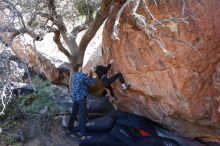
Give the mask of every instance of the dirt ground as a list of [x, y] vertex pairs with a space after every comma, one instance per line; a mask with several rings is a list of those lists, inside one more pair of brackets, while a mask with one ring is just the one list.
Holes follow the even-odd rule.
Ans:
[[28, 141], [28, 142], [23, 145], [24, 146], [79, 146], [78, 141], [79, 143], [79, 139], [76, 137], [72, 137], [68, 135], [63, 134], [61, 130], [61, 129], [56, 128], [58, 129], [56, 129], [52, 130], [48, 135], [39, 137]]
[[[28, 135], [26, 134], [24, 134], [25, 139], [24, 142], [20, 142], [17, 137], [18, 137], [18, 132], [20, 129], [24, 129], [30, 131], [25, 133], [31, 134], [37, 131], [36, 130], [35, 128], [35, 131], [32, 131], [31, 126], [27, 126], [26, 119], [20, 119], [18, 120], [12, 121], [5, 124], [1, 124], [0, 127], [3, 127], [3, 130], [1, 134], [0, 135], [0, 146], [78, 146], [79, 140], [79, 138], [77, 137], [73, 137], [69, 135], [64, 134], [62, 129], [61, 126], [61, 121], [56, 121], [52, 123], [51, 124], [49, 129], [45, 129], [47, 130], [46, 134], [44, 134], [36, 135], [36, 132], [34, 138], [28, 139], [27, 140]], [[39, 127], [43, 127], [43, 125], [39, 125]]]

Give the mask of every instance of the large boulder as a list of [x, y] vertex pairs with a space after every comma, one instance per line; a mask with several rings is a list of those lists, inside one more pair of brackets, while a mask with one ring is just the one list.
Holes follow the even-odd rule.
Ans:
[[[117, 96], [121, 98], [120, 102], [117, 104], [120, 109], [135, 113], [149, 118], [177, 131], [181, 135], [194, 138], [199, 138], [209, 140], [220, 140], [220, 44], [220, 1], [218, 0], [187, 0], [185, 10], [185, 17], [189, 23], [178, 23], [172, 22], [162, 26], [157, 26], [158, 32], [162, 34], [161, 38], [164, 42], [168, 50], [177, 52], [174, 58], [169, 58], [164, 55], [159, 47], [152, 41], [150, 41], [144, 32], [129, 25], [126, 19], [129, 10], [127, 9], [120, 19], [119, 30], [119, 40], [113, 41], [111, 37], [113, 31], [113, 27], [116, 16], [122, 4], [115, 4], [112, 9], [111, 14], [105, 24], [103, 35], [103, 52], [104, 62], [107, 63], [111, 58], [115, 60], [112, 71], [118, 70], [122, 72], [126, 80], [132, 84], [131, 88], [127, 92], [122, 92], [119, 85], [115, 84], [114, 88]], [[158, 1], [158, 7], [151, 3], [149, 5], [152, 12], [158, 19], [176, 17], [181, 17], [183, 1], [171, 0]], [[142, 5], [138, 9], [138, 13], [145, 16], [149, 23], [149, 17], [147, 17]]]

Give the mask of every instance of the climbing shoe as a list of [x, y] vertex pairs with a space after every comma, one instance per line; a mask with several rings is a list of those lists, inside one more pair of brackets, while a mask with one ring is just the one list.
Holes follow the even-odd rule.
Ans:
[[68, 128], [64, 127], [62, 127], [62, 132], [63, 134], [68, 135], [72, 137], [79, 137], [79, 134], [75, 131], [74, 130], [70, 131], [69, 132]]
[[131, 85], [127, 83], [123, 83], [122, 86], [122, 90], [128, 90], [126, 89], [130, 88]]

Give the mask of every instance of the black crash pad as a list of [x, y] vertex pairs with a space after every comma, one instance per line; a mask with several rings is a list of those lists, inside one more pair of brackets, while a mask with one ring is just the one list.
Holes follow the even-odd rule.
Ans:
[[110, 133], [106, 132], [91, 132], [87, 133], [87, 137], [85, 140], [81, 140], [80, 139], [79, 146], [125, 146], [125, 145], [116, 139], [112, 136], [111, 135]]
[[134, 135], [128, 127], [119, 125], [116, 124], [111, 131], [111, 135], [123, 143], [127, 146], [179, 146], [177, 142], [171, 139], [166, 138], [152, 135], [150, 136], [145, 137]]
[[[89, 131], [107, 131], [111, 130], [114, 124], [115, 118], [110, 115], [106, 115], [106, 116], [98, 118], [90, 119], [86, 124], [86, 130]], [[76, 128], [75, 126], [76, 131], [80, 130], [79, 129], [78, 125]]]
[[118, 111], [114, 111], [109, 114], [116, 119], [116, 124], [117, 124], [128, 127], [140, 130], [143, 130], [151, 134], [152, 135], [158, 136], [157, 135], [156, 128], [158, 125], [154, 122], [147, 119], [148, 118], [143, 117], [130, 113]]

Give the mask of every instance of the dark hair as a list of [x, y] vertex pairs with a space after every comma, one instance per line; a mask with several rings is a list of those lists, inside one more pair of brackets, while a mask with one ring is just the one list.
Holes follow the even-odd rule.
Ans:
[[82, 67], [82, 64], [77, 64], [77, 66], [76, 64], [77, 68]]
[[82, 65], [80, 64], [76, 64], [74, 67], [74, 71], [78, 71], [81, 66], [82, 68]]

